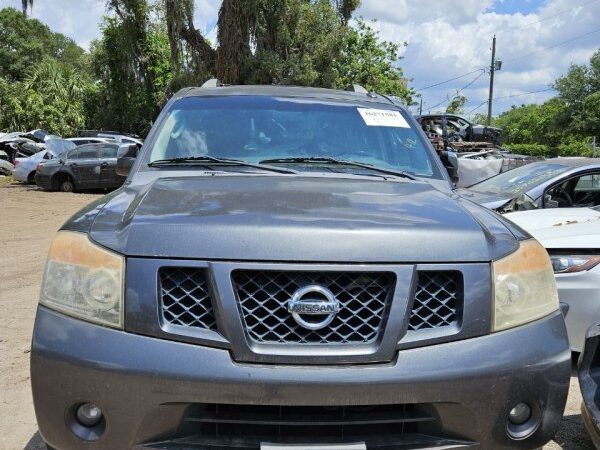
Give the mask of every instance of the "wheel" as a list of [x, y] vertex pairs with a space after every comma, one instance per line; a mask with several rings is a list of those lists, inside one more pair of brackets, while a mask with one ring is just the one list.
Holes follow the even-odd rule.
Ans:
[[35, 171], [34, 171], [30, 173], [27, 178], [27, 184], [35, 184]]
[[67, 179], [62, 180], [59, 185], [59, 190], [62, 192], [74, 192], [75, 188], [75, 186], [73, 182], [70, 178], [65, 178]]

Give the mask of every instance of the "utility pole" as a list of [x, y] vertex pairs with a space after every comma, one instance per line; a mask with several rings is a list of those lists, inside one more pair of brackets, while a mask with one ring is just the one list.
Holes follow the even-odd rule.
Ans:
[[494, 34], [492, 45], [492, 55], [490, 69], [490, 82], [489, 91], [488, 110], [487, 125], [489, 126], [491, 125], [492, 117], [493, 93], [494, 81], [494, 75], [496, 68], [495, 54], [496, 52], [496, 37]]
[[421, 96], [420, 100], [419, 115], [419, 117], [422, 116], [423, 100]]

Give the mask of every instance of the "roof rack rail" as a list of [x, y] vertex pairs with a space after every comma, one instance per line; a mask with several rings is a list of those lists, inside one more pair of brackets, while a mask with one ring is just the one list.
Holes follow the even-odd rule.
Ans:
[[353, 84], [349, 86], [344, 90], [358, 93], [368, 94], [369, 92], [362, 86], [358, 84]]
[[215, 78], [212, 78], [208, 80], [200, 87], [205, 88], [211, 88], [220, 87], [224, 85], [219, 81], [219, 80]]

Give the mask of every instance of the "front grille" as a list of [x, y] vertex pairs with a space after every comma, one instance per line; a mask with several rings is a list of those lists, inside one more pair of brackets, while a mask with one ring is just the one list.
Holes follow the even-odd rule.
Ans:
[[241, 449], [260, 449], [263, 442], [294, 445], [301, 449], [303, 444], [336, 444], [365, 442], [369, 449], [388, 450], [438, 448], [469, 448], [474, 443], [456, 440], [443, 436], [443, 430], [430, 405], [319, 406], [278, 406], [211, 404], [199, 404], [189, 406], [172, 441], [148, 444], [143, 447], [177, 450], [196, 448]]
[[164, 267], [159, 270], [159, 283], [162, 315], [164, 320], [170, 324], [198, 328], [202, 328], [216, 331], [217, 329], [214, 311], [209, 290], [205, 269], [180, 267]]
[[418, 276], [418, 282], [413, 305], [409, 322], [409, 330], [415, 331], [449, 326], [458, 322], [463, 300], [463, 282], [462, 273], [455, 271], [419, 271]]
[[[395, 274], [386, 272], [306, 272], [251, 270], [237, 270], [232, 273], [232, 279], [247, 334], [256, 343], [331, 344], [368, 344], [376, 341], [383, 330], [386, 313], [394, 291]], [[331, 323], [322, 330], [309, 330], [298, 325], [286, 308], [295, 291], [309, 285], [318, 285], [328, 288], [340, 303], [340, 309]]]

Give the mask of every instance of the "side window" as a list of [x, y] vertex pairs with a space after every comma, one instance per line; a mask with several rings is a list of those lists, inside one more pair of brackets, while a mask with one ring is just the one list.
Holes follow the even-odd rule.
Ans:
[[97, 157], [97, 152], [96, 148], [80, 148], [78, 154], [78, 158], [76, 159], [96, 159]]
[[581, 191], [600, 190], [600, 174], [591, 174], [580, 177], [575, 187], [575, 191]]
[[116, 158], [117, 156], [118, 146], [110, 145], [103, 145], [100, 150], [100, 158]]
[[600, 205], [600, 173], [593, 173], [580, 177], [574, 187], [574, 202], [576, 206], [587, 207], [596, 206]]
[[67, 153], [67, 159], [69, 160], [74, 159], [78, 159], [78, 151], [79, 150], [75, 149], [70, 151]]

